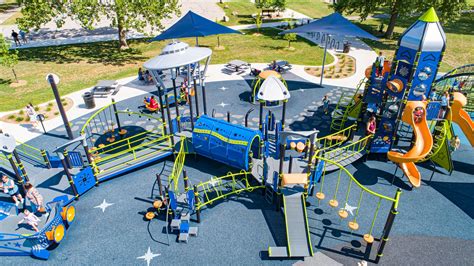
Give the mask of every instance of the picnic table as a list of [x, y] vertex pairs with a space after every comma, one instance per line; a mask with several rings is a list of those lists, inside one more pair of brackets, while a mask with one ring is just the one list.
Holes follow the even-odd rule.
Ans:
[[237, 72], [244, 70], [250, 67], [250, 64], [244, 61], [240, 60], [233, 60], [227, 63], [226, 68], [228, 68], [230, 70]]
[[106, 97], [110, 94], [114, 95], [118, 93], [119, 89], [119, 86], [116, 80], [99, 80], [97, 84], [95, 85], [91, 91], [92, 95], [95, 97]]
[[282, 60], [275, 60], [275, 62], [270, 63], [269, 66], [270, 68], [275, 70], [281, 73], [281, 72], [289, 70], [293, 67], [292, 66], [288, 61]]

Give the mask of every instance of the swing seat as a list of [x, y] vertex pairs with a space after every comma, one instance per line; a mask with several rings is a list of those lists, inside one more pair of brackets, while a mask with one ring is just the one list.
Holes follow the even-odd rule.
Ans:
[[374, 242], [374, 238], [373, 236], [369, 234], [365, 234], [363, 237], [364, 241], [369, 244], [372, 244]]
[[152, 220], [155, 216], [155, 213], [153, 212], [148, 212], [145, 214], [145, 218], [148, 220]]
[[352, 221], [348, 223], [348, 227], [352, 230], [355, 231], [359, 229], [359, 224], [357, 222], [353, 221]]
[[338, 201], [334, 199], [332, 199], [329, 201], [329, 205], [334, 208], [336, 208], [338, 205]]
[[341, 219], [346, 219], [348, 216], [348, 212], [345, 210], [342, 209], [338, 211], [338, 214]]
[[325, 194], [321, 192], [317, 192], [316, 194], [316, 198], [319, 200], [323, 200], [325, 198]]
[[153, 202], [153, 207], [157, 209], [159, 209], [163, 206], [163, 202], [161, 200], [157, 200]]
[[122, 136], [126, 134], [127, 132], [127, 130], [126, 129], [123, 129], [117, 133]]

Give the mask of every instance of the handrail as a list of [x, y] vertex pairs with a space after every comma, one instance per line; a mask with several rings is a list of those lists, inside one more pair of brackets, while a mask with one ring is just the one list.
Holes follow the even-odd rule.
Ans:
[[[251, 186], [249, 182], [248, 177], [251, 173], [244, 170], [239, 171], [241, 172], [235, 173], [230, 173], [230, 172], [226, 175], [219, 177], [214, 177], [209, 180], [205, 182], [201, 182], [195, 187], [198, 188], [198, 193], [204, 193], [205, 201], [196, 204], [196, 209], [201, 209], [201, 208], [218, 200], [234, 194], [239, 194], [244, 191], [248, 191], [250, 192], [258, 188], [264, 188], [264, 185]], [[225, 194], [221, 193], [224, 191], [217, 189], [223, 187], [231, 189], [231, 191]], [[209, 198], [208, 193], [212, 191], [215, 192], [218, 196], [211, 199]], [[243, 188], [237, 189], [237, 182], [243, 183]], [[232, 179], [228, 182], [221, 182], [224, 180], [230, 178]], [[242, 175], [244, 177], [237, 178]]]
[[[138, 134], [134, 136], [114, 142], [103, 146], [103, 147], [90, 150], [88, 151], [91, 153], [96, 153], [96, 150], [98, 155], [108, 153], [115, 150], [128, 146], [129, 146], [130, 149], [131, 144], [142, 141], [143, 140], [152, 137], [156, 137], [160, 138], [167, 137], [160, 134], [155, 134], [154, 132], [148, 131], [144, 133], [149, 133], [149, 135], [147, 135], [141, 138], [135, 139], [131, 141], [129, 140], [135, 137], [140, 136]], [[122, 142], [127, 142], [123, 144], [118, 146], [115, 145]], [[112, 148], [108, 149], [107, 148], [112, 146]], [[100, 153], [99, 150], [103, 150]], [[144, 134], [139, 134], [142, 135]]]
[[398, 197], [394, 198], [380, 194], [369, 189], [364, 186], [365, 185], [360, 184], [358, 180], [343, 166], [337, 162], [323, 157], [317, 156], [314, 158], [325, 162], [326, 165], [328, 163], [337, 166], [340, 170], [345, 172], [350, 179], [360, 188], [364, 191], [372, 195], [389, 201], [394, 202], [398, 205], [399, 198]]
[[[337, 157], [338, 153], [339, 153], [344, 150], [346, 151], [350, 151], [353, 153], [347, 153], [347, 155], [343, 157], [337, 158], [336, 162], [339, 162], [344, 160], [354, 155], [352, 154], [355, 153], [359, 153], [364, 150], [367, 145], [370, 141], [370, 138], [374, 137], [373, 136], [373, 135], [369, 135], [363, 138], [362, 138], [357, 141], [341, 147], [331, 150], [327, 151], [324, 155], [326, 158], [330, 157], [328, 158], [334, 159], [332, 158]], [[331, 156], [332, 154], [336, 154], [332, 157]], [[318, 152], [314, 155], [317, 156]]]
[[103, 107], [99, 109], [87, 120], [86, 121], [81, 129], [80, 133], [82, 136], [85, 132], [86, 128], [92, 119], [93, 119], [100, 113], [107, 108], [115, 104], [115, 102], [111, 102], [113, 103], [108, 104]]
[[185, 157], [186, 152], [185, 151], [185, 147], [184, 143], [186, 138], [184, 137], [180, 137], [180, 147], [177, 155], [168, 181], [169, 183], [173, 182], [174, 184], [174, 191], [177, 191], [178, 189], [179, 182], [178, 182], [184, 167]]
[[[346, 128], [331, 134], [327, 135], [323, 137], [319, 138], [316, 139], [316, 142], [320, 142], [323, 141], [322, 150], [328, 149], [341, 144], [346, 141], [338, 140], [340, 141], [336, 140], [329, 139], [331, 138], [338, 135], [342, 135], [349, 138], [350, 132], [350, 131], [357, 127], [356, 126], [355, 124]], [[330, 143], [333, 141], [335, 141], [335, 143], [328, 145], [330, 146], [326, 146], [328, 141], [332, 141]], [[346, 132], [349, 132], [349, 134], [346, 136]]]
[[[162, 130], [162, 125], [158, 125], [157, 127], [152, 130], [148, 131], [148, 130], [145, 131], [129, 137], [121, 139], [112, 143], [107, 144], [100, 148], [95, 148], [98, 149], [105, 149], [111, 146], [114, 146], [122, 142], [128, 142], [128, 140], [147, 134], [164, 135], [159, 133], [158, 134], [154, 132], [155, 130], [156, 129], [161, 128]], [[148, 135], [140, 139], [137, 140], [140, 140], [144, 139], [149, 136]]]
[[448, 131], [450, 131], [451, 124], [449, 120], [444, 120], [442, 123], [442, 131], [441, 129], [440, 134], [435, 137], [436, 138], [440, 139], [438, 145], [438, 147], [434, 150], [432, 149], [430, 153], [425, 157], [418, 161], [418, 162], [422, 162], [426, 161], [435, 156], [441, 151], [444, 145], [443, 145], [446, 140], [445, 141], [447, 134], [448, 136]]

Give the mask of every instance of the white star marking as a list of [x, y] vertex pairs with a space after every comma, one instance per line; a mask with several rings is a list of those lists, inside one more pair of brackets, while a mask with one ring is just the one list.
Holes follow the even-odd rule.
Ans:
[[104, 212], [106, 211], [104, 210], [115, 203], [110, 203], [106, 202], [105, 198], [101, 204], [94, 207], [94, 208], [98, 208], [102, 209], [103, 213]]
[[209, 184], [213, 187], [215, 187], [217, 183], [217, 182], [218, 181], [213, 178], [211, 178], [209, 182]]
[[156, 254], [152, 253], [150, 248], [149, 246], [147, 252], [142, 256], [136, 258], [138, 259], [142, 259], [147, 262], [147, 266], [149, 266], [151, 261], [154, 257], [156, 257], [162, 255], [158, 253]]
[[301, 93], [302, 92], [306, 91], [302, 88], [299, 89]]
[[228, 89], [229, 88], [227, 88], [223, 86], [224, 87], [218, 88], [223, 91], [224, 91]]
[[223, 102], [222, 102], [219, 104], [218, 105], [224, 108], [225, 106], [230, 105]]
[[354, 216], [353, 211], [357, 209], [357, 207], [354, 207], [352, 206], [347, 203], [345, 203], [345, 207], [343, 209], [347, 211], [353, 216]]

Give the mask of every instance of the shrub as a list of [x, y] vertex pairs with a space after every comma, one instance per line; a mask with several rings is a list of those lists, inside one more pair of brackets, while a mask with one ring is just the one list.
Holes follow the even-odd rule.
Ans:
[[20, 122], [24, 120], [24, 118], [22, 117], [17, 117], [15, 120], [18, 122]]
[[47, 107], [46, 110], [48, 112], [52, 110], [52, 108], [51, 107]]
[[47, 104], [48, 107], [52, 107], [53, 105], [53, 103], [51, 102]]
[[54, 114], [55, 116], [59, 115], [59, 112], [54, 112]]
[[36, 111], [39, 111], [41, 109], [38, 107], [34, 107], [35, 112]]
[[15, 119], [16, 117], [16, 116], [12, 114], [13, 115], [10, 115], [6, 118], [11, 119]]
[[67, 106], [69, 104], [67, 102], [63, 102], [62, 104], [63, 106]]
[[25, 121], [29, 122], [30, 121], [30, 117], [28, 115], [25, 120]]
[[24, 115], [24, 110], [20, 110], [18, 114], [20, 115]]

